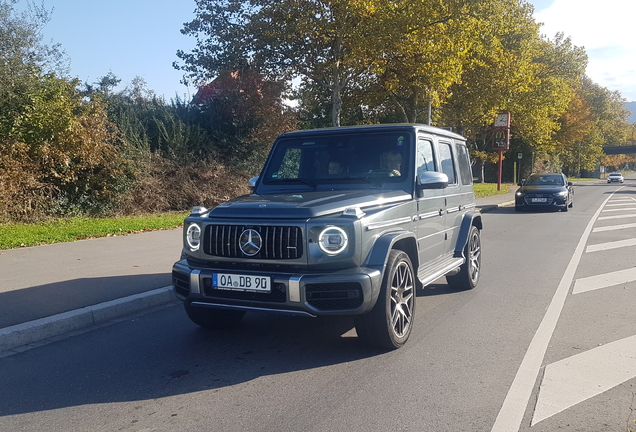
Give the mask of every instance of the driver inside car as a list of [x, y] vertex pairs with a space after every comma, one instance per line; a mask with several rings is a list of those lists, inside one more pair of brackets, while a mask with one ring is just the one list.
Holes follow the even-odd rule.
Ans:
[[390, 172], [389, 176], [401, 176], [401, 172], [402, 157], [400, 153], [394, 150], [387, 152], [383, 153], [380, 158], [380, 164], [382, 168], [387, 170]]

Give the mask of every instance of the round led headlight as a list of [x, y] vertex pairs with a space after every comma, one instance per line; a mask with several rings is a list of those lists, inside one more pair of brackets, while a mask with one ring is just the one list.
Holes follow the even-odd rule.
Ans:
[[186, 241], [188, 246], [191, 251], [195, 251], [199, 249], [200, 245], [201, 229], [198, 224], [194, 223], [189, 225], [186, 231]]
[[318, 241], [321, 250], [330, 255], [335, 255], [340, 253], [346, 249], [348, 242], [348, 238], [344, 230], [340, 228], [331, 226], [325, 229], [320, 233]]

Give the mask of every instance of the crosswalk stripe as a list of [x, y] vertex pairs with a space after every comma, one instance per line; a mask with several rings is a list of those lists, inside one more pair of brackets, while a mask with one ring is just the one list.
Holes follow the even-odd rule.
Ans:
[[599, 232], [618, 230], [632, 228], [636, 227], [636, 223], [631, 223], [629, 224], [624, 224], [608, 226], [596, 228], [593, 231], [594, 233]]
[[579, 279], [576, 279], [574, 285], [572, 293], [577, 294], [584, 292], [600, 289], [636, 281], [636, 268], [631, 268], [593, 276]]
[[613, 249], [624, 247], [635, 246], [636, 244], [636, 238], [632, 239], [629, 239], [611, 242], [597, 244], [595, 245], [591, 245], [586, 248], [586, 253], [608, 250]]
[[624, 382], [636, 377], [636, 335], [604, 345], [559, 361], [546, 366], [544, 377], [539, 390], [539, 395], [531, 423], [532, 427], [537, 423], [581, 402], [604, 392]]
[[603, 213], [608, 212], [627, 211], [628, 210], [636, 210], [636, 208], [623, 208], [619, 209], [614, 209], [604, 210], [602, 211]]
[[603, 220], [618, 219], [623, 218], [636, 217], [636, 214], [625, 214], [623, 215], [606, 216], [600, 217], [596, 220]]

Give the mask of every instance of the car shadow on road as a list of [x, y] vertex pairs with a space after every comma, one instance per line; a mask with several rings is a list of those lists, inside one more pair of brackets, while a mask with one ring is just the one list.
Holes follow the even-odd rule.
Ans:
[[[248, 383], [256, 379], [289, 379], [287, 373], [317, 374], [320, 369], [336, 365], [345, 373], [353, 373], [356, 362], [376, 361], [381, 368], [408, 354], [409, 344], [401, 350], [388, 351], [364, 345], [357, 337], [351, 316], [316, 317], [249, 312], [236, 328], [221, 331], [199, 328], [188, 319], [180, 302], [140, 315], [133, 316], [77, 334], [60, 338], [50, 343], [0, 359], [0, 429], [9, 416], [74, 407], [137, 401], [147, 401], [204, 391], [209, 404], [230, 403], [222, 396], [235, 391], [234, 386]], [[134, 282], [135, 278], [106, 278], [102, 281], [76, 280], [72, 290]], [[440, 280], [417, 292], [418, 298], [456, 292]], [[47, 290], [61, 290], [63, 283], [32, 288], [35, 297]], [[415, 332], [425, 324], [425, 317], [416, 320]], [[402, 372], [396, 370], [397, 380]]]

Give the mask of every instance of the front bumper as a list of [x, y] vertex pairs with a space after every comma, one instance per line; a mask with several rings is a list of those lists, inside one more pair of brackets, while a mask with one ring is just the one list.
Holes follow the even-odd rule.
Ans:
[[545, 196], [546, 202], [533, 202], [533, 196], [529, 195], [525, 195], [523, 196], [515, 196], [515, 206], [525, 208], [553, 208], [562, 209], [568, 205], [567, 201], [567, 197], [555, 196]]
[[[379, 293], [382, 275], [379, 269], [362, 267], [325, 273], [315, 273], [305, 274], [264, 271], [241, 271], [207, 268], [193, 268], [185, 259], [173, 264], [172, 281], [174, 292], [178, 298], [195, 306], [216, 307], [243, 310], [255, 310], [301, 314], [314, 316], [323, 315], [353, 315], [366, 313], [374, 306]], [[267, 293], [238, 290], [225, 290], [212, 287], [211, 281], [213, 273], [240, 273], [246, 275], [267, 276], [271, 278], [271, 292]]]

